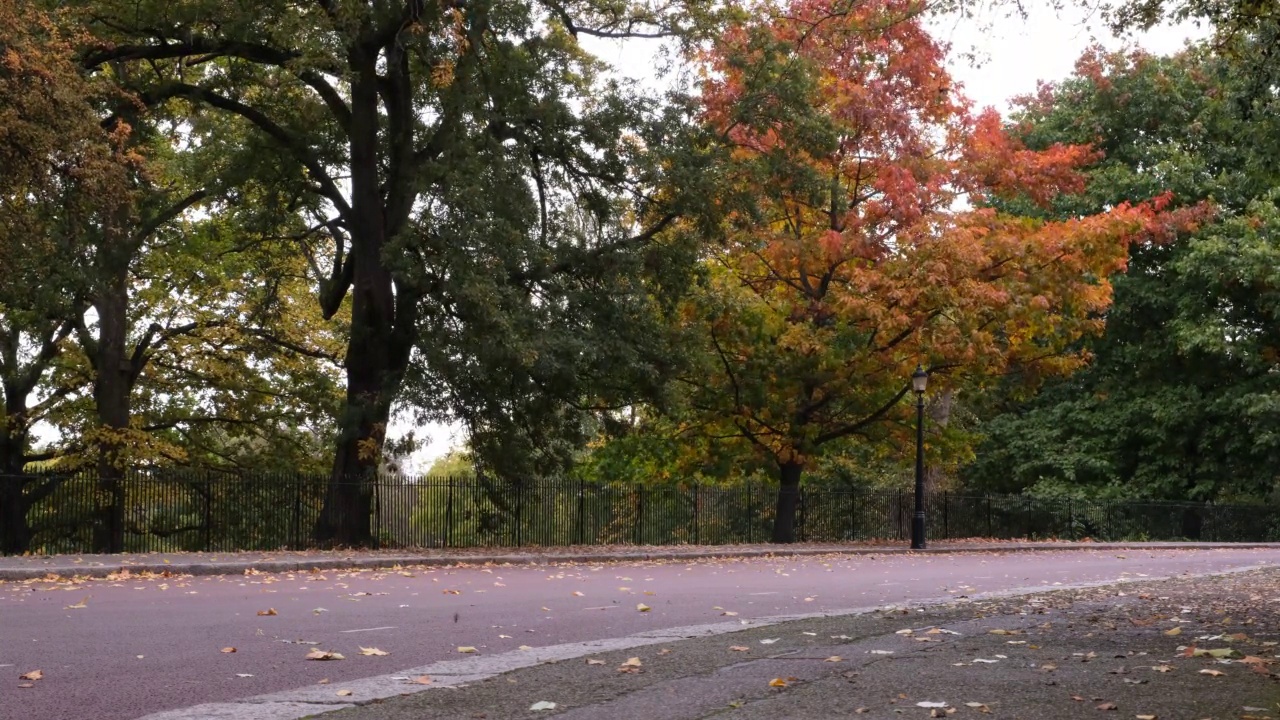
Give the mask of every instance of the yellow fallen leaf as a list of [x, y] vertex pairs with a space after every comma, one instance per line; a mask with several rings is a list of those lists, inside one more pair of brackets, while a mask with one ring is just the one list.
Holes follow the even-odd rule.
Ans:
[[33, 681], [43, 679], [43, 674], [42, 670], [37, 669], [21, 675], [20, 674], [19, 679]]
[[432, 680], [428, 675], [421, 675], [415, 677], [410, 680], [410, 683], [424, 685], [431, 684]]
[[604, 660], [595, 658], [590, 658], [586, 660], [586, 665], [605, 665], [606, 663]]
[[828, 657], [823, 661], [828, 662], [841, 662], [843, 658], [837, 655], [832, 656]]
[[1158, 720], [1157, 715], [1153, 714], [1140, 714], [1135, 716], [1136, 720]]
[[735, 646], [730, 646], [728, 650], [739, 652], [748, 652], [750, 647], [737, 645]]
[[336, 695], [341, 696], [351, 696], [353, 693], [353, 691], [349, 689], [344, 689], [336, 692]]
[[518, 646], [518, 650], [524, 651], [528, 651], [533, 649], [532, 646], [524, 645]]
[[1225, 675], [1225, 673], [1221, 671], [1212, 669], [1204, 669], [1200, 670], [1200, 674], [1204, 674], [1216, 677]]
[[373, 647], [360, 647], [360, 654], [366, 656], [384, 656], [389, 655], [389, 653]]
[[723, 616], [729, 616], [731, 617], [736, 616], [740, 613], [733, 611], [725, 611], [720, 614]]
[[87, 602], [91, 596], [87, 596], [79, 602], [71, 605], [66, 606], [64, 609], [83, 609], [87, 608]]
[[584, 595], [585, 594], [579, 591], [575, 591], [571, 594], [576, 597], [583, 597]]
[[1013, 635], [1022, 634], [1018, 631], [1014, 631], [1003, 629], [998, 628], [996, 629], [989, 630], [989, 634], [996, 635]]
[[644, 603], [638, 603], [636, 609], [640, 612], [647, 612], [652, 609]]
[[1176, 636], [1181, 634], [1182, 628], [1178, 626], [1165, 631], [1162, 633], [1166, 636]]
[[335, 652], [322, 650], [317, 648], [312, 648], [304, 658], [310, 660], [325, 661], [346, 659], [342, 654]]
[[266, 610], [261, 610], [257, 612], [257, 616], [275, 616], [279, 613], [273, 608], [269, 608]]
[[1174, 668], [1166, 664], [1156, 666], [1152, 666], [1152, 669], [1158, 672], [1165, 673], [1169, 672]]
[[473, 646], [457, 646], [457, 652], [467, 654], [474, 653], [478, 652], [477, 648]]
[[787, 683], [785, 679], [779, 678], [775, 678], [769, 682], [769, 687], [786, 687]]
[[325, 678], [318, 681], [317, 684], [326, 685], [330, 683], [330, 679], [326, 678]]
[[642, 667], [642, 661], [637, 657], [632, 657], [627, 660], [620, 665], [626, 667]]
[[454, 589], [447, 589], [442, 591], [442, 594], [459, 595], [461, 594], [461, 591]]
[[221, 650], [222, 653], [233, 653], [237, 652], [237, 648], [228, 646], [229, 647], [223, 647]]

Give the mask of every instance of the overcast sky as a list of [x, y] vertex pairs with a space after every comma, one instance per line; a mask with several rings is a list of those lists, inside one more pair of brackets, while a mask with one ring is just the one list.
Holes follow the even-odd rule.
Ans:
[[[1027, 19], [990, 16], [974, 20], [938, 19], [930, 23], [937, 39], [950, 44], [952, 51], [949, 66], [953, 77], [977, 108], [992, 106], [1005, 114], [1013, 97], [1034, 92], [1038, 82], [1058, 80], [1070, 75], [1077, 59], [1095, 41], [1113, 50], [1126, 44], [1106, 31], [1096, 18], [1088, 18], [1080, 8], [1072, 7], [1057, 12], [1042, 8], [1034, 9]], [[653, 81], [654, 41], [607, 42], [587, 40], [583, 44], [600, 58], [614, 65], [621, 73], [649, 83]], [[417, 430], [418, 439], [423, 445], [414, 456], [408, 472], [425, 472], [432, 461], [465, 441], [460, 429], [434, 423]], [[1155, 54], [1169, 54], [1178, 51], [1188, 40], [1206, 36], [1205, 30], [1190, 25], [1157, 29], [1128, 40]], [[404, 419], [391, 423], [391, 434], [406, 432], [413, 426]], [[982, 63], [974, 65], [965, 55], [980, 57]]]

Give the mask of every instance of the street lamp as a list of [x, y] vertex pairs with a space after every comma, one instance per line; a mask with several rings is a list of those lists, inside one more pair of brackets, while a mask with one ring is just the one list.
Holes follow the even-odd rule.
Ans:
[[912, 526], [911, 549], [925, 549], [926, 544], [924, 500], [923, 443], [924, 398], [929, 374], [919, 364], [911, 377], [912, 388], [916, 394], [917, 423], [915, 479], [915, 506]]

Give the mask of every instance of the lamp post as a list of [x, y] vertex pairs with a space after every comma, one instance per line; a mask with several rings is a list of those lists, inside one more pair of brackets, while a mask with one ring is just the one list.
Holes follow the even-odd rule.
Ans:
[[927, 386], [928, 374], [919, 364], [911, 377], [912, 386], [917, 398], [916, 408], [917, 412], [916, 454], [915, 475], [915, 504], [912, 524], [911, 549], [925, 549], [926, 545], [924, 498], [923, 430], [924, 410], [924, 394]]

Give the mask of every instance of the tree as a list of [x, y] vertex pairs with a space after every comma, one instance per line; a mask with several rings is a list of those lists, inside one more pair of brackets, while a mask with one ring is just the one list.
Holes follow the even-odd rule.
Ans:
[[1135, 245], [1127, 273], [1115, 279], [1115, 301], [1107, 316], [1106, 332], [1088, 344], [1096, 359], [1088, 369], [1030, 400], [999, 403], [984, 428], [989, 438], [965, 473], [968, 483], [988, 489], [1183, 500], [1259, 499], [1274, 493], [1280, 419], [1275, 406], [1277, 329], [1275, 293], [1277, 163], [1280, 135], [1274, 99], [1258, 96], [1254, 40], [1246, 35], [1214, 40], [1169, 58], [1094, 50], [1082, 57], [1074, 76], [1047, 86], [1021, 104], [1018, 133], [1031, 147], [1092, 139], [1107, 158], [1089, 171], [1085, 191], [1059, 198], [1053, 211], [1062, 216], [1089, 212], [1159, 186], [1174, 191], [1174, 202], [1191, 213], [1211, 202], [1216, 213], [1170, 242]]
[[[576, 34], [680, 33], [690, 22], [681, 5], [666, 11], [552, 2], [374, 3], [335, 0], [303, 4], [282, 0], [248, 6], [215, 6], [194, 0], [139, 8], [135, 2], [96, 0], [88, 17], [106, 42], [84, 55], [86, 68], [128, 67], [120, 81], [148, 105], [181, 100], [194, 114], [224, 113], [253, 128], [260, 143], [252, 174], [285, 172], [286, 182], [305, 191], [285, 210], [308, 218], [312, 231], [297, 247], [325, 270], [316, 287], [324, 317], [333, 317], [349, 299], [350, 325], [344, 360], [346, 391], [329, 490], [315, 531], [318, 539], [344, 545], [369, 542], [369, 475], [376, 469], [389, 415], [419, 344], [431, 365], [419, 375], [449, 383], [458, 375], [451, 366], [469, 361], [473, 347], [436, 347], [443, 338], [419, 332], [425, 322], [484, 324], [453, 309], [486, 305], [479, 286], [454, 284], [486, 277], [507, 296], [523, 297], [525, 305], [565, 277], [590, 286], [613, 281], [613, 258], [639, 253], [675, 215], [655, 189], [682, 164], [668, 152], [685, 146], [678, 114], [648, 113], [644, 101], [598, 79], [593, 61], [577, 46]], [[587, 233], [560, 221], [562, 212], [578, 207], [594, 220]], [[646, 209], [619, 223], [616, 215], [639, 201]]]
[[705, 343], [701, 364], [684, 379], [695, 424], [707, 438], [748, 445], [774, 465], [780, 479], [773, 541], [792, 542], [802, 473], [835, 443], [853, 436], [881, 438], [904, 426], [910, 372], [920, 362], [934, 375], [931, 390], [979, 386], [1015, 365], [1042, 376], [1070, 372], [1086, 360], [1073, 343], [1100, 326], [1097, 316], [1110, 301], [1109, 276], [1124, 265], [1128, 239], [1150, 230], [1155, 207], [1120, 203], [1108, 211], [1056, 222], [996, 211], [989, 203], [1015, 194], [1047, 204], [1057, 193], [1080, 189], [1076, 169], [1093, 157], [1088, 147], [1061, 144], [1041, 151], [1026, 150], [1006, 134], [993, 112], [972, 116], [942, 69], [942, 50], [919, 25], [919, 3], [892, 0], [858, 3], [800, 0], [729, 31], [709, 56], [705, 119], [734, 146], [734, 161], [726, 172], [732, 192], [723, 243], [710, 257], [707, 285], [686, 308], [688, 321], [699, 328]]

